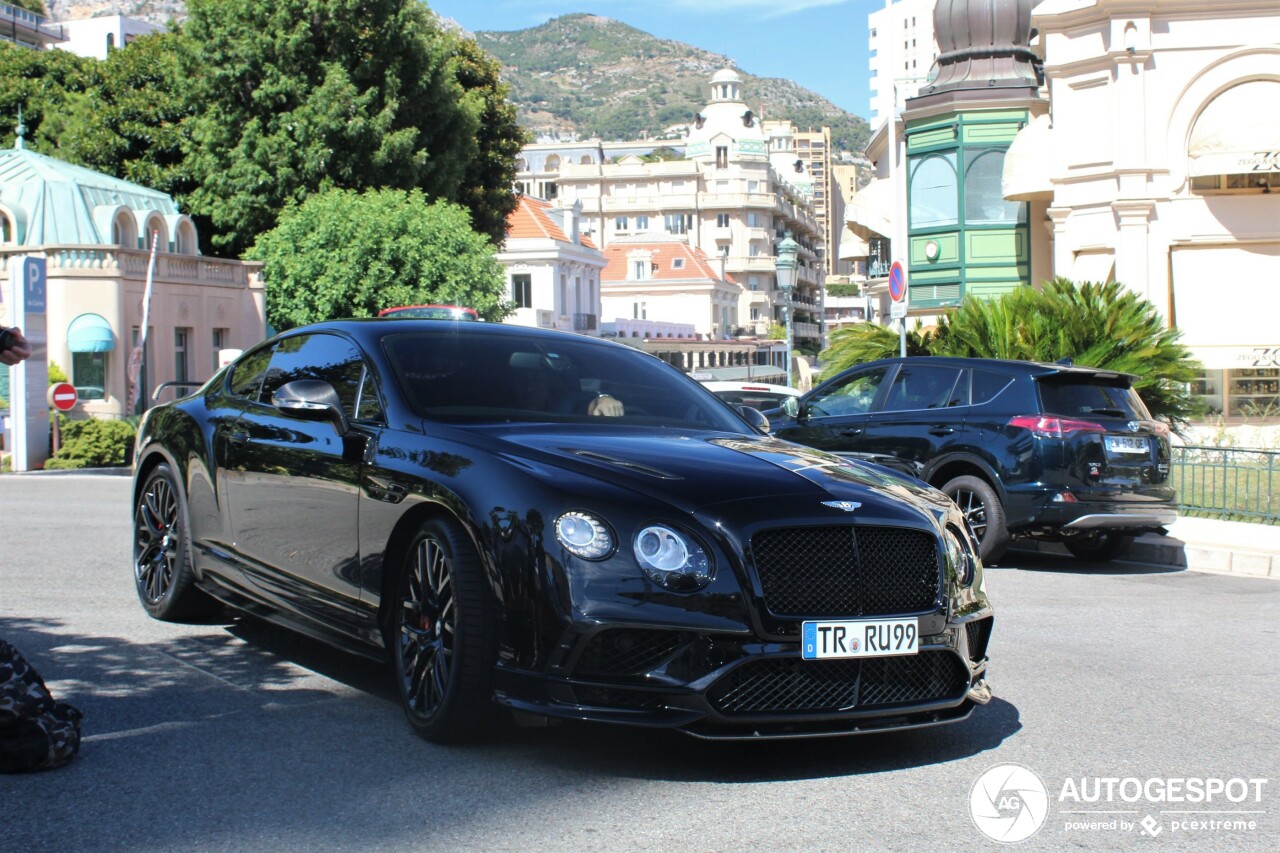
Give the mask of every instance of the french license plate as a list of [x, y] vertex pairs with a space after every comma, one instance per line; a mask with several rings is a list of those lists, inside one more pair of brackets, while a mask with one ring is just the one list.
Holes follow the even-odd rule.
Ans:
[[1106, 447], [1108, 451], [1119, 453], [1140, 454], [1147, 454], [1149, 447], [1147, 437], [1131, 436], [1115, 436], [1107, 435], [1105, 439]]
[[802, 659], [808, 660], [913, 655], [918, 653], [918, 619], [839, 621], [807, 621], [802, 624]]

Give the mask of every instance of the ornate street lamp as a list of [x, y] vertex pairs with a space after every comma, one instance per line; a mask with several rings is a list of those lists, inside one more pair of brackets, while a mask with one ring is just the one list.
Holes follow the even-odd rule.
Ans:
[[793, 238], [791, 231], [786, 231], [784, 238], [777, 246], [775, 263], [777, 283], [783, 293], [786, 331], [786, 360], [787, 386], [793, 386], [792, 367], [793, 334], [792, 319], [792, 294], [796, 285], [798, 270], [798, 262], [797, 257], [800, 246]]

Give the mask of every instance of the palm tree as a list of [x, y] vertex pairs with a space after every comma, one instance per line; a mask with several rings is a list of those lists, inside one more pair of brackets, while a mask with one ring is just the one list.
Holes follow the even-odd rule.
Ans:
[[[907, 355], [941, 355], [1055, 362], [1068, 358], [1075, 364], [1136, 375], [1135, 387], [1153, 416], [1164, 419], [1179, 431], [1202, 407], [1188, 395], [1187, 384], [1199, 376], [1200, 368], [1180, 341], [1181, 331], [1167, 326], [1152, 304], [1119, 283], [1076, 283], [1058, 277], [1040, 289], [1022, 288], [993, 299], [966, 297], [953, 314], [941, 316], [935, 330], [923, 331], [919, 323], [908, 336]], [[833, 333], [831, 346], [823, 353], [825, 378], [851, 365], [898, 354], [898, 334], [890, 327], [863, 324]]]

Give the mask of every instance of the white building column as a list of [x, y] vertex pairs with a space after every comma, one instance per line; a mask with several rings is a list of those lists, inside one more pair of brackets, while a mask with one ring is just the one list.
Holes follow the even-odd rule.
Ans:
[[1167, 287], [1157, 287], [1152, 279], [1149, 255], [1149, 228], [1150, 218], [1155, 209], [1154, 201], [1146, 199], [1136, 200], [1117, 200], [1110, 205], [1118, 220], [1119, 232], [1116, 249], [1116, 280], [1120, 282], [1154, 304], [1164, 318], [1169, 318], [1170, 310]]
[[1050, 207], [1045, 211], [1050, 221], [1048, 225], [1050, 231], [1052, 266], [1050, 277], [1056, 277], [1060, 276], [1070, 278], [1073, 274], [1073, 249], [1068, 239], [1068, 220], [1072, 212], [1071, 208], [1058, 208]]

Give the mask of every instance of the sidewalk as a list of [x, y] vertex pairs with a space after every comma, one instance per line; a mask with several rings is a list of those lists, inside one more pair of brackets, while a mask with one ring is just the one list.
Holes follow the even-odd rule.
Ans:
[[[1168, 535], [1147, 534], [1137, 538], [1124, 561], [1183, 568], [1198, 571], [1280, 579], [1280, 526], [1181, 516], [1168, 529]], [[1067, 554], [1067, 550], [1057, 543], [1040, 543], [1038, 549], [1046, 553]]]

